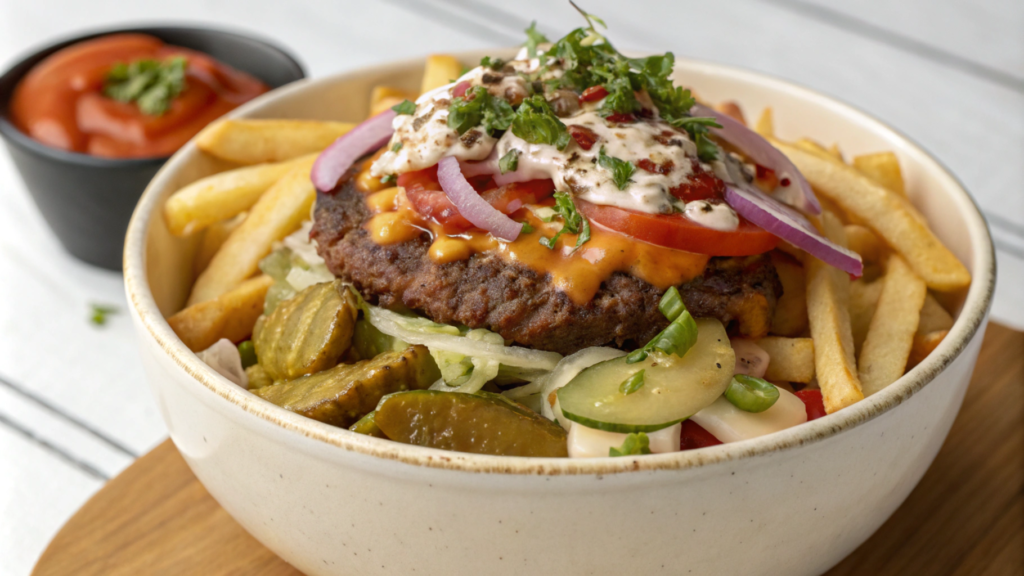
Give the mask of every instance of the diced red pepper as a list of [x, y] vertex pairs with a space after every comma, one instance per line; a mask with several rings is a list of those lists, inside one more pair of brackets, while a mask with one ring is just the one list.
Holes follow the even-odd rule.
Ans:
[[579, 125], [569, 125], [567, 128], [568, 133], [572, 136], [582, 149], [589, 151], [599, 138], [595, 132], [589, 128]]
[[692, 420], [686, 420], [682, 422], [680, 442], [681, 450], [688, 450], [723, 444], [716, 437]]
[[607, 116], [606, 119], [607, 121], [613, 123], [630, 123], [636, 121], [636, 116], [631, 113], [617, 113]]
[[599, 85], [595, 86], [591, 86], [583, 91], [579, 98], [580, 103], [598, 101], [604, 98], [608, 95], [607, 89], [602, 86]]
[[800, 400], [804, 402], [808, 421], [810, 421], [825, 416], [826, 412], [824, 407], [822, 394], [819, 389], [806, 389], [794, 393]]
[[657, 164], [649, 159], [645, 158], [640, 160], [636, 163], [639, 168], [651, 173], [660, 174], [668, 174], [674, 166], [674, 162], [668, 161], [663, 164]]

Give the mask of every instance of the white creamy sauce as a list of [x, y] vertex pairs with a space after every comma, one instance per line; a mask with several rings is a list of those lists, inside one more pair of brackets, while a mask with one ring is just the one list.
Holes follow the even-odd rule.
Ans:
[[[573, 139], [562, 152], [552, 145], [530, 144], [508, 130], [497, 140], [477, 127], [460, 136], [447, 123], [452, 86], [467, 81], [473, 86], [485, 86], [491, 94], [513, 101], [529, 93], [523, 77], [478, 67], [464, 74], [454, 83], [422, 95], [417, 101], [415, 114], [397, 116], [393, 124], [395, 131], [387, 150], [372, 166], [371, 173], [376, 176], [420, 170], [435, 165], [442, 157], [453, 156], [462, 161], [494, 160], [514, 149], [519, 153], [517, 173], [532, 179], [551, 178], [558, 190], [593, 203], [654, 214], [682, 212], [685, 217], [703, 226], [724, 231], [735, 230], [740, 222], [736, 214], [726, 203], [700, 200], [686, 204], [674, 197], [670, 191], [689, 182], [696, 164], [727, 182], [733, 182], [744, 176], [739, 162], [725, 155], [709, 164], [697, 163], [697, 148], [685, 132], [676, 130], [656, 117], [623, 124], [609, 122], [596, 111], [601, 102], [587, 103], [572, 115], [559, 119], [568, 127], [577, 126], [592, 131], [597, 140], [587, 151]], [[624, 189], [619, 189], [610, 170], [597, 164], [601, 148], [607, 156], [632, 163], [636, 168]], [[509, 66], [519, 72], [533, 72], [540, 67], [540, 58], [529, 59], [524, 49]], [[642, 161], [653, 165], [653, 172], [638, 167]], [[558, 76], [561, 70], [549, 70], [544, 77]], [[392, 150], [399, 142], [402, 146], [396, 151]]]

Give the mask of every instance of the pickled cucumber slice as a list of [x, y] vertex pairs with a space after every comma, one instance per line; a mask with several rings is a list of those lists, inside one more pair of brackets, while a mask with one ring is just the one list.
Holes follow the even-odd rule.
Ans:
[[357, 433], [386, 439], [387, 437], [375, 422], [375, 412], [370, 412], [364, 416], [348, 429]]
[[310, 286], [293, 297], [279, 304], [271, 315], [261, 317], [254, 328], [253, 341], [259, 364], [273, 380], [289, 380], [322, 371], [333, 367], [350, 347], [358, 309], [354, 296], [340, 280]]
[[412, 346], [402, 352], [386, 352], [372, 359], [349, 365], [342, 364], [323, 372], [257, 389], [254, 393], [271, 402], [296, 413], [335, 426], [348, 427], [373, 410], [383, 396], [395, 392], [427, 388], [439, 378], [439, 372], [425, 346]]
[[[699, 319], [697, 342], [683, 357], [654, 351], [643, 361], [627, 365], [625, 356], [596, 364], [579, 373], [571, 382], [557, 392], [558, 402], [566, 418], [592, 428], [618, 433], [651, 432], [670, 426], [687, 418], [713, 402], [723, 393], [731, 380], [735, 364], [735, 356], [722, 323], [715, 319]], [[624, 394], [620, 389], [621, 384], [641, 370], [645, 371], [642, 387], [629, 394]]]
[[382, 400], [375, 413], [375, 422], [388, 438], [400, 442], [454, 451], [506, 456], [567, 457], [566, 433], [561, 427], [523, 406], [500, 395], [485, 392], [467, 393], [432, 391], [414, 391], [391, 395]]

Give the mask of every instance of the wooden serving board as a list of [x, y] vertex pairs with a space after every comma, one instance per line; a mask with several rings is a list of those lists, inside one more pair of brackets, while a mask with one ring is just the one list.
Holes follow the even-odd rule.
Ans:
[[[959, 415], [941, 452], [914, 492], [888, 522], [862, 546], [827, 574], [832, 575], [926, 574], [931, 575], [1024, 574], [1024, 334], [998, 325], [989, 325], [977, 369]], [[34, 571], [34, 575], [169, 575], [194, 574], [297, 575], [297, 571], [252, 538], [218, 505], [195, 478], [169, 440], [139, 460], [100, 490], [60, 531], [43, 554]]]

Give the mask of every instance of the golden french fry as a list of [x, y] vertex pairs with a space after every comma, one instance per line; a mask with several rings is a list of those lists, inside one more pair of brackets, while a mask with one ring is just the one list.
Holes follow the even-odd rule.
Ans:
[[201, 179], [179, 190], [169, 197], [164, 206], [165, 221], [171, 233], [180, 236], [192, 234], [213, 224], [231, 218], [248, 209], [278, 180], [293, 170], [302, 169], [309, 173], [316, 158], [314, 153], [290, 161], [244, 167], [212, 175]]
[[774, 137], [774, 130], [773, 113], [772, 108], [766, 107], [762, 112], [754, 127], [755, 132], [766, 138], [770, 138]]
[[273, 242], [278, 241], [300, 227], [302, 221], [308, 218], [316, 193], [306, 169], [296, 168], [287, 174], [267, 191], [255, 204], [242, 224], [234, 230], [196, 281], [188, 301], [189, 305], [211, 300], [231, 290], [257, 271], [259, 261], [270, 252]]
[[770, 336], [757, 341], [757, 345], [769, 353], [770, 360], [764, 377], [769, 380], [808, 383], [815, 377], [815, 360], [813, 340], [809, 338], [794, 338], [774, 337]]
[[816, 141], [806, 137], [802, 137], [792, 144], [802, 150], [822, 158], [830, 159], [834, 159], [834, 157], [823, 145]]
[[836, 159], [841, 162], [845, 162], [841, 151], [839, 148], [837, 143], [833, 143], [828, 149], [828, 153]]
[[448, 55], [435, 55], [428, 56], [426, 61], [421, 88], [421, 94], [448, 84], [462, 75], [463, 66], [455, 57]]
[[265, 296], [273, 281], [270, 276], [262, 275], [244, 282], [232, 290], [214, 299], [190, 306], [168, 318], [170, 326], [188, 348], [194, 352], [204, 350], [222, 338], [237, 342], [246, 339], [251, 333], [254, 325], [263, 311]]
[[917, 333], [919, 335], [926, 335], [930, 333], [942, 331], [947, 331], [953, 326], [954, 320], [950, 314], [942, 307], [933, 295], [929, 293], [926, 295], [924, 303], [921, 309]]
[[940, 330], [922, 334], [915, 334], [913, 344], [907, 364], [907, 370], [911, 369], [925, 359], [942, 341], [948, 333], [948, 330]]
[[802, 266], [797, 262], [783, 254], [772, 252], [771, 257], [783, 287], [783, 293], [777, 302], [771, 325], [771, 333], [783, 336], [796, 336], [802, 334], [807, 326], [806, 285], [804, 270]]
[[354, 127], [351, 123], [310, 120], [270, 119], [225, 119], [211, 124], [197, 136], [196, 144], [201, 150], [225, 160], [246, 164], [256, 164], [266, 162], [280, 162], [321, 151]]
[[850, 303], [849, 307], [851, 323], [851, 329], [856, 353], [859, 353], [871, 323], [884, 282], [884, 276], [876, 281], [868, 282], [862, 278], [852, 282], [850, 286]]
[[369, 116], [374, 116], [406, 100], [415, 101], [418, 95], [399, 89], [386, 86], [376, 86], [371, 90], [370, 101], [370, 111]]
[[873, 230], [904, 258], [917, 275], [923, 279], [930, 288], [941, 291], [949, 291], [965, 287], [970, 284], [970, 274], [964, 266], [938, 239], [918, 216], [906, 200], [882, 187], [854, 168], [787, 143], [772, 141], [776, 146], [790, 158], [816, 190], [833, 200], [848, 213], [857, 217]]
[[[850, 287], [849, 275], [814, 258], [806, 258], [808, 320], [815, 351], [815, 371], [822, 391], [826, 413], [833, 413], [864, 398], [857, 372], [848, 306]], [[823, 212], [821, 219], [824, 234], [830, 240], [841, 246], [846, 246], [845, 234], [841, 223], [836, 216], [828, 212]]]
[[880, 295], [877, 306], [859, 356], [859, 375], [865, 396], [869, 396], [883, 389], [894, 382], [904, 374], [918, 324], [920, 313], [927, 291], [925, 284], [909, 267], [900, 256], [894, 254], [889, 257], [886, 271], [885, 282]]
[[864, 262], [878, 262], [882, 255], [884, 248], [884, 244], [873, 231], [862, 225], [851, 224], [845, 226], [845, 231], [850, 249], [859, 254]]
[[727, 101], [718, 103], [714, 107], [715, 110], [728, 116], [736, 120], [745, 126], [747, 125], [743, 112], [739, 105], [734, 101]]
[[887, 189], [904, 197], [906, 196], [905, 187], [898, 159], [894, 153], [890, 151], [861, 155], [853, 158], [852, 165], [861, 172]]
[[194, 277], [198, 277], [207, 266], [217, 252], [230, 235], [244, 220], [246, 213], [242, 212], [233, 218], [216, 223], [208, 227], [204, 234], [193, 262]]

